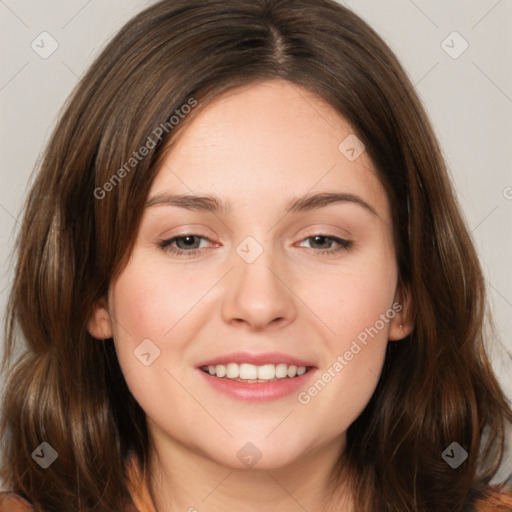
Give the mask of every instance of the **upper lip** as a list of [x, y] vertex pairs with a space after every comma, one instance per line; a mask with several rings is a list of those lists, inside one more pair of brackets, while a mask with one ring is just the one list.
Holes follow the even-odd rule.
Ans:
[[198, 364], [198, 368], [207, 366], [226, 365], [229, 363], [236, 363], [240, 364], [245, 363], [261, 366], [267, 364], [275, 364], [284, 363], [288, 365], [294, 365], [298, 367], [310, 367], [314, 366], [312, 363], [287, 354], [274, 352], [257, 354], [244, 352], [237, 352], [216, 357], [202, 362]]

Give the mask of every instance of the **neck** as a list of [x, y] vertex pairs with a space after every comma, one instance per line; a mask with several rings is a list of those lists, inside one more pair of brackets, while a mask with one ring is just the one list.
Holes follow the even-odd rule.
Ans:
[[343, 478], [338, 470], [339, 477], [333, 478], [339, 465], [337, 455], [343, 451], [345, 439], [337, 439], [326, 445], [311, 451], [285, 467], [266, 469], [251, 468], [246, 469], [232, 468], [222, 465], [203, 455], [191, 450], [170, 437], [161, 438], [152, 441], [150, 447], [149, 470], [149, 491], [158, 512], [216, 512], [238, 510], [251, 511], [281, 512], [305, 510], [310, 512], [353, 511], [353, 505]]

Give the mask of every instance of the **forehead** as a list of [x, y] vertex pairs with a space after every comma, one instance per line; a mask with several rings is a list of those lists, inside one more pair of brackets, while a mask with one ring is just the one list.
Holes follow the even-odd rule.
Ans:
[[[283, 80], [273, 80], [234, 89], [218, 97], [203, 109], [184, 130], [167, 155], [151, 187], [150, 196], [167, 192], [207, 194], [218, 196], [231, 206], [267, 203], [272, 200], [276, 204], [309, 193], [329, 191], [361, 196], [375, 208], [381, 218], [389, 218], [389, 207], [385, 192], [365, 151], [354, 159], [362, 148], [358, 143], [353, 129], [347, 121], [326, 102], [312, 91]], [[355, 151], [346, 153], [353, 145]]]

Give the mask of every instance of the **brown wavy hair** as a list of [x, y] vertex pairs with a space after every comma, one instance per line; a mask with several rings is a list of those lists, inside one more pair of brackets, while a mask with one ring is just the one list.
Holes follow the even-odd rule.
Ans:
[[[84, 511], [119, 512], [131, 500], [126, 485], [126, 458], [132, 451], [145, 468], [148, 452], [148, 435], [143, 412], [127, 388], [111, 340], [95, 340], [85, 328], [94, 306], [123, 269], [133, 246], [148, 192], [162, 159], [185, 127], [213, 98], [235, 87], [279, 78], [312, 90], [346, 118], [365, 145], [386, 190], [392, 209], [400, 285], [411, 292], [415, 329], [404, 342], [389, 342], [383, 372], [371, 401], [347, 432], [346, 461], [358, 511], [470, 511], [485, 492], [502, 459], [506, 422], [512, 422], [512, 411], [495, 377], [484, 348], [486, 302], [483, 276], [470, 235], [461, 215], [435, 136], [414, 88], [392, 51], [362, 19], [332, 0], [176, 0], [158, 2], [134, 17], [106, 46], [74, 90], [53, 133], [26, 200], [23, 222], [16, 243], [17, 261], [5, 324], [5, 351], [2, 367], [8, 370], [0, 434], [4, 443], [1, 476], [8, 487], [26, 496], [38, 508], [47, 512]], [[169, 130], [102, 199], [97, 192], [151, 137], [155, 129], [166, 121], [193, 97], [199, 105]], [[58, 452], [58, 459], [45, 471], [32, 461], [31, 452], [45, 440]], [[452, 470], [440, 456], [454, 440], [470, 454], [465, 463]], [[17, 341], [26, 343], [21, 355], [14, 357]]]

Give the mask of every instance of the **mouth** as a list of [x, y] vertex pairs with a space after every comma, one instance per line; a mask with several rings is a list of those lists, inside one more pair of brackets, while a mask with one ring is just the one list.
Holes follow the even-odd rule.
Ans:
[[262, 401], [275, 400], [289, 396], [299, 392], [301, 388], [306, 386], [312, 377], [316, 373], [317, 367], [310, 362], [283, 354], [261, 354], [237, 353], [202, 362], [196, 368], [211, 388], [231, 398], [244, 401]]

